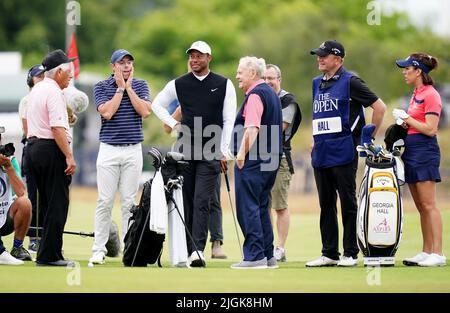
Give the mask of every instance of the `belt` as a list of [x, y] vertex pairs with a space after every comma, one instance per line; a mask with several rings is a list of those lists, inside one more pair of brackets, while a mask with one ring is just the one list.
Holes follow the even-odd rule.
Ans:
[[138, 143], [129, 143], [127, 144], [108, 144], [116, 147], [123, 147], [135, 145]]
[[28, 139], [26, 140], [31, 141], [41, 140], [44, 141], [55, 141], [55, 139], [45, 138], [39, 138], [35, 136], [31, 136], [33, 137], [28, 137]]

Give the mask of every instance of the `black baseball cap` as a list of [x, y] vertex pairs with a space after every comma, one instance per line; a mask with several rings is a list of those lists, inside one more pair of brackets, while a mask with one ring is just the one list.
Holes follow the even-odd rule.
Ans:
[[310, 53], [312, 55], [317, 55], [323, 57], [328, 55], [331, 54], [342, 57], [346, 56], [345, 55], [345, 50], [343, 45], [335, 40], [330, 40], [323, 42], [319, 47], [319, 48], [311, 50]]
[[68, 58], [66, 54], [60, 49], [51, 52], [47, 54], [42, 63], [42, 64], [45, 69], [45, 71], [48, 71], [60, 65], [65, 63], [69, 63], [77, 59], [76, 57], [70, 58]]

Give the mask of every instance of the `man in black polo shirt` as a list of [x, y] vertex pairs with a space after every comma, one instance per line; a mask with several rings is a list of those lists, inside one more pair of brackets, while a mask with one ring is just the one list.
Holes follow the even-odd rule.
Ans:
[[[358, 249], [356, 235], [357, 204], [356, 199], [356, 174], [358, 162], [358, 157], [355, 147], [360, 142], [361, 130], [365, 124], [364, 109], [370, 106], [373, 110], [372, 123], [377, 126], [372, 136], [374, 136], [383, 119], [386, 107], [382, 100], [375, 95], [360, 78], [343, 67], [345, 52], [343, 45], [333, 40], [322, 43], [319, 48], [312, 50], [310, 54], [317, 55], [318, 68], [323, 74], [313, 79], [313, 128], [314, 146], [312, 152], [312, 161], [321, 210], [320, 223], [322, 242], [322, 256], [315, 260], [306, 263], [306, 267], [333, 266], [357, 266]], [[343, 236], [344, 256], [339, 260], [337, 209], [336, 204], [338, 192], [339, 195], [344, 229]]]
[[[188, 239], [187, 245], [192, 267], [202, 267], [206, 265], [203, 253], [207, 240], [209, 209], [209, 203], [215, 192], [216, 184], [222, 163], [222, 168], [226, 167], [226, 159], [229, 155], [229, 148], [236, 110], [236, 93], [232, 82], [228, 79], [210, 71], [209, 64], [212, 59], [211, 48], [205, 41], [195, 41], [186, 52], [189, 56], [189, 65], [192, 71], [174, 80], [170, 81], [156, 97], [152, 105], [152, 110], [164, 123], [180, 132], [177, 144], [178, 150], [184, 154], [189, 163], [189, 167], [184, 170], [183, 199], [187, 227], [191, 231], [197, 251]], [[172, 118], [166, 109], [173, 100], [179, 100], [182, 116], [181, 123]]]

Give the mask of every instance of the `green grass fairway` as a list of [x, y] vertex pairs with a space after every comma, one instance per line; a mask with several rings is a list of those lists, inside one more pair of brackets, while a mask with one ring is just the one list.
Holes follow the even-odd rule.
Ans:
[[[318, 214], [293, 214], [287, 248], [288, 263], [280, 263], [280, 268], [272, 270], [233, 270], [228, 267], [240, 258], [231, 212], [226, 209], [224, 216], [225, 251], [229, 256], [228, 260], [210, 260], [210, 243], [205, 252], [207, 259], [207, 269], [178, 269], [169, 267], [166, 242], [163, 258], [163, 268], [158, 268], [154, 265], [144, 268], [123, 268], [120, 258], [107, 258], [107, 264], [90, 268], [86, 265], [91, 252], [92, 239], [69, 235], [64, 236], [64, 250], [66, 258], [79, 261], [79, 267], [73, 269], [36, 267], [34, 263], [28, 262], [24, 267], [0, 266], [0, 292], [193, 292], [200, 293], [245, 292], [381, 292], [450, 292], [450, 266], [438, 268], [418, 268], [404, 267], [401, 263], [402, 258], [411, 256], [421, 250], [421, 239], [418, 213], [413, 212], [405, 214], [403, 238], [397, 256], [397, 266], [389, 268], [364, 268], [361, 264], [356, 268], [305, 268], [305, 262], [320, 255], [321, 250]], [[77, 196], [72, 195], [73, 200], [66, 228], [67, 230], [92, 231], [95, 202], [77, 200]], [[450, 211], [444, 201], [440, 207], [446, 206], [442, 213], [444, 226], [450, 225]], [[450, 247], [448, 227], [444, 227], [444, 253], [449, 254]], [[3, 239], [7, 248], [11, 247], [12, 235]], [[119, 210], [117, 205], [114, 209], [114, 219], [119, 222]], [[24, 243], [28, 246], [28, 238]], [[298, 202], [300, 208], [304, 205]]]

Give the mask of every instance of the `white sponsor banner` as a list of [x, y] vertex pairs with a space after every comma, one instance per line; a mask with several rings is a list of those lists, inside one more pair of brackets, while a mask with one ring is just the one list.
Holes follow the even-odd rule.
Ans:
[[376, 245], [387, 246], [395, 244], [396, 240], [398, 216], [397, 215], [397, 196], [395, 192], [389, 191], [375, 191], [370, 194], [369, 199], [368, 233], [368, 242], [372, 245]]
[[319, 135], [331, 133], [338, 133], [342, 131], [342, 127], [341, 118], [339, 117], [334, 117], [330, 118], [316, 119], [312, 121], [313, 125], [313, 135]]

